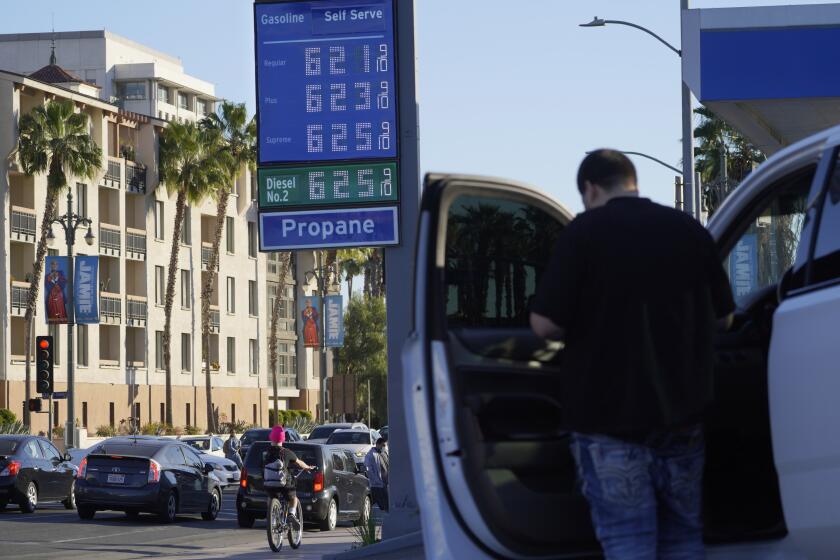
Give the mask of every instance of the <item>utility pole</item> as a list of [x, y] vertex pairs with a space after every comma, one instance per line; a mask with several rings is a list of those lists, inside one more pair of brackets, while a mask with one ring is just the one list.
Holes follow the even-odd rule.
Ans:
[[[688, 86], [682, 79], [681, 74], [682, 100], [682, 145], [683, 155], [682, 159], [683, 173], [683, 191], [684, 211], [689, 214], [694, 215], [694, 202], [695, 198], [694, 187], [694, 146], [691, 92]], [[689, 10], [689, 0], [681, 0], [680, 21], [682, 16], [682, 10]], [[686, 45], [685, 37], [681, 37], [681, 44]]]
[[367, 393], [368, 411], [368, 420], [367, 425], [369, 429], [371, 426], [371, 383], [369, 378], [368, 381], [368, 389]]

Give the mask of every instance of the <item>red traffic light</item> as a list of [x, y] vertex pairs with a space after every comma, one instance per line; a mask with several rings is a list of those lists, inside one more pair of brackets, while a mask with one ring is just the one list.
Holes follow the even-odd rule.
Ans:
[[50, 347], [50, 343], [49, 341], [45, 339], [41, 339], [39, 342], [39, 347], [42, 349], [47, 349]]

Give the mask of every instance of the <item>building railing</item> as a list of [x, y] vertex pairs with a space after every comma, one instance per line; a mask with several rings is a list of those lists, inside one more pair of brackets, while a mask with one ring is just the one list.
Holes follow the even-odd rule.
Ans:
[[102, 292], [100, 296], [100, 316], [106, 318], [117, 319], [121, 319], [121, 312], [122, 304], [120, 296], [117, 294], [107, 294], [106, 292]]
[[145, 297], [128, 295], [126, 298], [126, 317], [128, 321], [145, 321], [147, 318], [147, 301]]
[[210, 327], [212, 331], [218, 332], [220, 328], [220, 312], [218, 308], [214, 309], [211, 305], [210, 316]]
[[143, 165], [128, 161], [126, 161], [126, 189], [130, 192], [142, 194], [146, 194], [146, 167]]
[[201, 258], [202, 268], [206, 270], [209, 266], [210, 259], [212, 254], [212, 245], [203, 241], [201, 251]]
[[25, 310], [28, 302], [30, 283], [28, 282], [23, 282], [13, 281], [11, 285], [11, 307], [14, 309], [20, 309]]
[[107, 168], [104, 178], [106, 181], [116, 183], [117, 188], [121, 185], [122, 179], [122, 164], [120, 159], [108, 155]]
[[101, 248], [110, 249], [119, 251], [121, 247], [121, 232], [118, 226], [112, 226], [105, 224], [100, 224], [99, 231], [99, 243]]
[[[277, 379], [278, 387], [283, 388], [297, 388], [297, 376], [294, 374], [278, 374]], [[272, 383], [271, 375], [269, 377], [269, 382]]]
[[25, 209], [20, 207], [12, 207], [11, 214], [11, 232], [23, 235], [30, 235], [34, 236], [36, 233], [36, 215], [34, 210]]
[[137, 233], [130, 231], [126, 231], [126, 248], [127, 252], [132, 252], [146, 255], [147, 250], [145, 233]]

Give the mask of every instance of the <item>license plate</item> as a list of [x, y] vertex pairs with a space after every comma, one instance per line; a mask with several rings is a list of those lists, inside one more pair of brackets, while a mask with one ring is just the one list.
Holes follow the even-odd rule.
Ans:
[[124, 484], [125, 480], [125, 474], [108, 474], [107, 479], [107, 483], [120, 484]]

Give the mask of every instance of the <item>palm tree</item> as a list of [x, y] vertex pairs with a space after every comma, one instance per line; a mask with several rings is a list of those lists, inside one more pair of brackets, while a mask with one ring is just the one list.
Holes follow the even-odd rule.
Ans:
[[[47, 171], [47, 189], [44, 214], [42, 218], [40, 237], [38, 242], [25, 315], [26, 377], [26, 400], [29, 401], [31, 375], [30, 368], [32, 323], [37, 301], [44, 260], [47, 250], [47, 240], [55, 214], [58, 194], [67, 184], [67, 175], [92, 179], [102, 167], [102, 150], [90, 137], [90, 120], [88, 115], [76, 112], [74, 102], [67, 100], [56, 100], [36, 107], [29, 113], [21, 117], [19, 125], [19, 140], [17, 150], [24, 172], [31, 176]], [[25, 408], [25, 424], [30, 425], [30, 412]]]
[[273, 395], [274, 399], [273, 403], [274, 417], [276, 423], [278, 415], [278, 397], [277, 374], [277, 326], [279, 315], [279, 311], [282, 300], [282, 294], [285, 287], [286, 279], [288, 273], [290, 269], [292, 256], [291, 252], [281, 252], [279, 256], [279, 277], [275, 299], [271, 312], [269, 340], [268, 346], [269, 358], [269, 370], [272, 375]]
[[171, 249], [164, 305], [165, 319], [163, 338], [163, 347], [166, 381], [166, 397], [165, 420], [167, 424], [172, 425], [171, 349], [171, 324], [181, 233], [187, 203], [197, 204], [210, 194], [228, 179], [230, 168], [220, 163], [219, 145], [220, 139], [218, 131], [201, 127], [191, 122], [181, 123], [173, 122], [162, 132], [160, 140], [160, 167], [162, 180], [169, 195], [176, 194], [176, 212], [171, 243]]
[[701, 117], [700, 123], [695, 129], [694, 133], [697, 144], [695, 151], [695, 166], [703, 182], [703, 194], [707, 208], [711, 214], [735, 186], [741, 182], [752, 170], [755, 164], [762, 162], [765, 158], [764, 154], [753, 146], [734, 128], [706, 107], [698, 107], [694, 112]]
[[211, 370], [209, 357], [210, 323], [210, 303], [218, 267], [219, 253], [231, 187], [244, 166], [254, 169], [256, 158], [256, 125], [254, 119], [248, 119], [245, 105], [224, 101], [217, 112], [200, 121], [200, 126], [206, 130], [214, 132], [221, 141], [218, 147], [218, 163], [226, 168], [228, 176], [226, 181], [220, 184], [214, 194], [216, 198], [216, 223], [211, 252], [201, 293], [201, 322], [206, 391], [208, 431], [217, 431], [215, 424], [215, 416], [212, 407]]
[[370, 256], [372, 249], [366, 248], [355, 248], [353, 249], [344, 249], [338, 250], [337, 257], [340, 264], [340, 270], [343, 273], [348, 285], [348, 298], [352, 298], [353, 288], [353, 279], [364, 272], [366, 264]]

